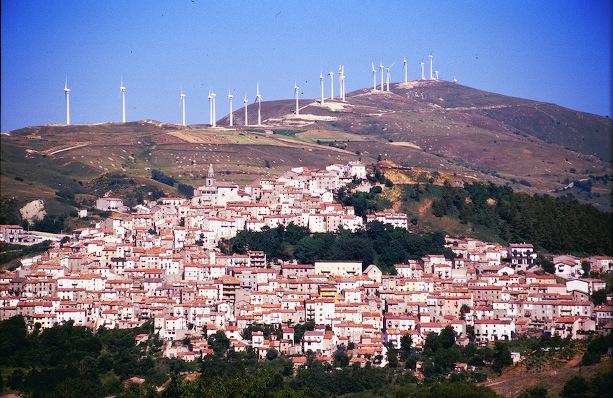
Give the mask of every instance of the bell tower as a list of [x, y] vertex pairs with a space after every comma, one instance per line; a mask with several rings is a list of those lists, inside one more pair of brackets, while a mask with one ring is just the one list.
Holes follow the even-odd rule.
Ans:
[[215, 185], [215, 179], [214, 172], [212, 164], [210, 164], [209, 167], [207, 176], [205, 184], [207, 187], [211, 187]]

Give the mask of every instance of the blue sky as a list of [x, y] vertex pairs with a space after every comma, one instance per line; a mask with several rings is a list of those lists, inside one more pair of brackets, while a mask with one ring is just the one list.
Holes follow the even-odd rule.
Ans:
[[480, 89], [550, 102], [601, 115], [611, 115], [611, 1], [355, 1], [158, 1], [54, 1], [2, 0], [1, 27], [1, 129], [5, 131], [26, 126], [64, 122], [63, 88], [65, 75], [69, 78], [73, 124], [120, 120], [119, 82], [122, 76], [127, 87], [128, 120], [153, 119], [169, 122], [179, 122], [179, 90], [182, 86], [187, 94], [187, 123], [208, 123], [207, 91], [211, 88], [218, 93], [217, 116], [227, 113], [226, 91], [231, 88], [235, 95], [235, 108], [242, 106], [243, 93], [253, 102], [257, 81], [266, 100], [292, 97], [294, 81], [298, 81], [304, 97], [317, 97], [320, 71], [337, 70], [339, 64], [345, 64], [347, 92], [370, 85], [370, 62], [397, 63], [392, 70], [392, 80], [400, 80], [402, 57], [409, 58], [411, 79], [417, 77], [419, 60], [432, 51], [440, 77]]

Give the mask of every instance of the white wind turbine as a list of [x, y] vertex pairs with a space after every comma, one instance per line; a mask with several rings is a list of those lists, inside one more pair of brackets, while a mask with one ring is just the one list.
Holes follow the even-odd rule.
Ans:
[[395, 63], [394, 61], [390, 66], [386, 67], [386, 91], [390, 92], [390, 77], [391, 79], [390, 69]]
[[256, 87], [256, 96], [255, 101], [257, 102], [258, 106], [258, 126], [261, 126], [261, 102], [263, 98], [262, 97], [260, 94], [259, 87], [259, 82]]
[[341, 101], [345, 102], [345, 82], [344, 65], [339, 65], [339, 90], [340, 90], [339, 94]]
[[429, 59], [429, 80], [434, 80], [433, 71], [433, 56], [431, 52], [428, 57]]
[[330, 99], [333, 100], [334, 100], [334, 72], [330, 71], [329, 73], [330, 81]]
[[437, 70], [434, 71], [434, 76], [435, 80], [438, 80], [439, 79], [438, 75], [439, 77], [439, 71]]
[[212, 114], [213, 119], [212, 123], [212, 127], [216, 127], [216, 93], [213, 92], [211, 93], [212, 97], [212, 106], [213, 116]]
[[373, 83], [373, 91], [375, 91], [377, 90], [376, 79], [376, 69], [373, 62], [371, 62], [371, 67]]
[[66, 125], [70, 125], [70, 90], [68, 87], [67, 82], [67, 78], [66, 76], [64, 91], [65, 95], [66, 113]]
[[425, 80], [425, 65], [423, 59], [422, 59], [420, 63], [421, 67], [421, 80]]
[[213, 97], [211, 91], [209, 90], [208, 94], [209, 110], [209, 123], [212, 127], [213, 123], [213, 106], [212, 99]]
[[381, 76], [380, 87], [380, 91], [384, 91], [384, 66], [381, 61], [380, 64], [380, 70]]
[[181, 89], [180, 94], [180, 99], [182, 114], [182, 125], [185, 126], [186, 126], [186, 105], [185, 103], [186, 99], [186, 95]]
[[229, 126], [232, 127], [233, 125], [233, 96], [230, 90], [228, 92], [229, 110]]
[[244, 125], [247, 126], [248, 126], [248, 101], [246, 95], [244, 95], [243, 104], [244, 102]]
[[325, 79], [323, 75], [323, 72], [320, 71], [320, 78], [321, 96], [321, 104], [324, 104], [324, 99], [325, 101], [324, 94], [324, 81]]
[[298, 116], [299, 114], [299, 87], [295, 81], [294, 87], [295, 101], [295, 115]]
[[408, 83], [408, 74], [407, 61], [406, 56], [403, 60], [403, 66], [404, 78], [404, 82], [405, 84]]
[[122, 123], [126, 123], [126, 94], [127, 88], [124, 86], [123, 79], [121, 79], [120, 87], [120, 91], [122, 98]]

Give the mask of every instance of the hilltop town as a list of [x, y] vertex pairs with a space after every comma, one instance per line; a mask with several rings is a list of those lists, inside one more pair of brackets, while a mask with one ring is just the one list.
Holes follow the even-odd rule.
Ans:
[[[193, 198], [167, 197], [128, 209], [120, 198], [100, 197], [95, 204], [99, 210], [113, 212], [108, 218], [54, 242], [46, 253], [22, 260], [18, 269], [0, 274], [0, 321], [21, 314], [31, 330], [69, 322], [93, 329], [134, 328], [150, 320], [163, 344], [163, 356], [192, 361], [214, 351], [206, 338], [223, 332], [236, 352], [252, 347], [263, 360], [271, 351], [291, 358], [295, 367], [304, 366], [310, 354], [329, 362], [339, 346], [345, 348], [352, 364], [386, 366], [388, 349], [400, 349], [404, 336], [409, 336], [412, 347], [422, 347], [428, 335], [452, 327], [461, 346], [472, 342], [483, 344], [526, 336], [548, 335], [574, 339], [609, 333], [613, 325], [613, 305], [593, 305], [591, 294], [606, 288], [604, 280], [586, 277], [583, 264], [590, 264], [590, 272], [604, 275], [613, 269], [612, 257], [594, 256], [582, 259], [569, 255], [554, 256], [555, 275], [544, 273], [536, 262], [537, 254], [531, 242], [516, 242], [507, 246], [467, 238], [445, 237], [446, 256], [437, 252], [396, 265], [392, 274], [385, 274], [375, 265], [356, 261], [330, 260], [305, 264], [268, 258], [263, 251], [248, 250], [244, 253], [221, 253], [219, 244], [243, 231], [258, 231], [295, 226], [307, 229], [310, 234], [360, 230], [373, 221], [404, 230], [409, 228], [407, 215], [388, 211], [367, 214], [366, 220], [355, 214], [353, 207], [335, 203], [335, 192], [348, 185], [367, 190], [372, 184], [367, 181], [369, 170], [359, 162], [331, 165], [322, 170], [297, 167], [279, 177], [244, 186], [216, 180], [213, 166], [209, 166], [205, 185], [195, 189]], [[31, 244], [41, 240], [15, 225], [1, 225], [0, 240], [6, 243]]]

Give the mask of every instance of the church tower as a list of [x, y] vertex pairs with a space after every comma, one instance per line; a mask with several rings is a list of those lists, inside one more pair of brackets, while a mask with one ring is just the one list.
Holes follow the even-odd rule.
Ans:
[[212, 187], [215, 185], [215, 181], [214, 172], [212, 164], [210, 164], [209, 167], [207, 176], [205, 184], [208, 187]]

